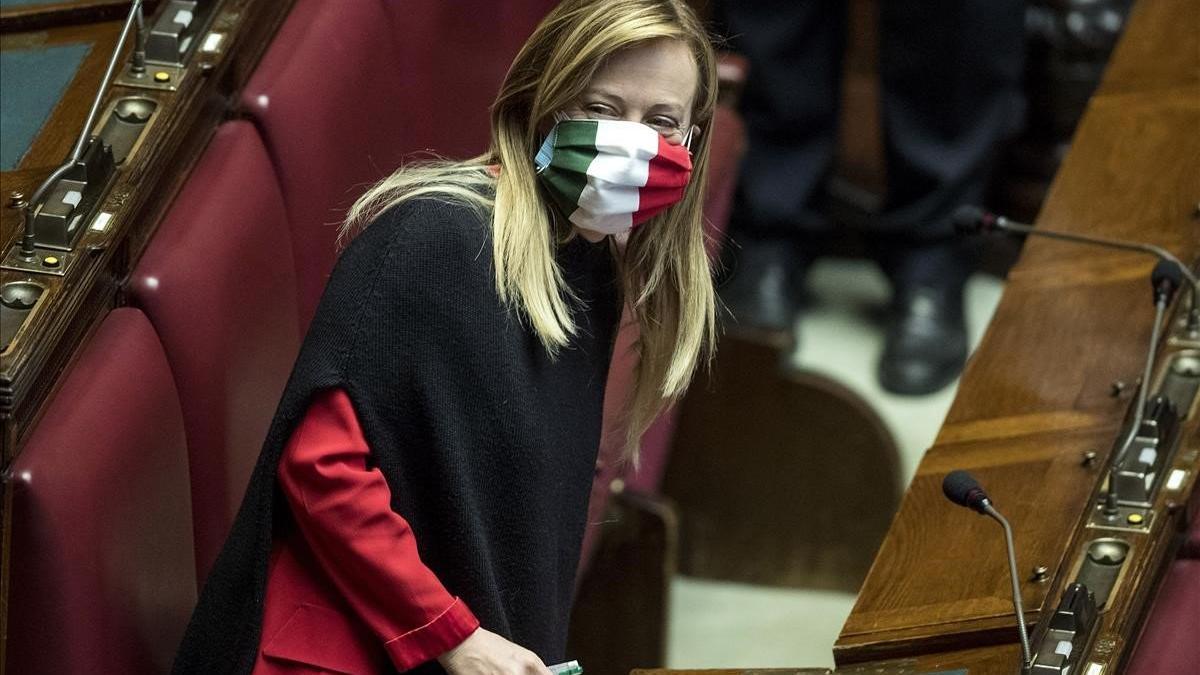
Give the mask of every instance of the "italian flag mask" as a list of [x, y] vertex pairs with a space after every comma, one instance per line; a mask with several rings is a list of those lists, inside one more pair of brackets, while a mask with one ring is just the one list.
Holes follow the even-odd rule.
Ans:
[[681, 200], [692, 172], [690, 153], [684, 145], [672, 145], [656, 130], [638, 122], [587, 119], [559, 121], [546, 138], [535, 158], [538, 175], [554, 201], [577, 227], [606, 234], [616, 234], [628, 231]]

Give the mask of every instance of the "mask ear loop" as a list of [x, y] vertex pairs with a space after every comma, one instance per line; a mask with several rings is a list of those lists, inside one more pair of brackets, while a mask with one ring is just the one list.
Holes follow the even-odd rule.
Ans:
[[682, 144], [690, 155], [692, 151], [691, 145], [694, 135], [698, 130], [698, 126], [693, 124], [689, 128], [683, 139]]
[[565, 112], [558, 110], [553, 113], [552, 117], [555, 122], [543, 144], [535, 157], [535, 173], [541, 175], [550, 165], [553, 153], [553, 147], [558, 131], [557, 124], [570, 119]]

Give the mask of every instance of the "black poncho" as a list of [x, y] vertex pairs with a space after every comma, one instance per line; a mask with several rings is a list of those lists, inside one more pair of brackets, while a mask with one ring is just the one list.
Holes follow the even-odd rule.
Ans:
[[[281, 400], [230, 535], [204, 587], [174, 665], [176, 673], [249, 673], [259, 645], [272, 529], [287, 507], [277, 486], [276, 470], [282, 450], [315, 393], [328, 387], [343, 387], [350, 397], [375, 461], [393, 492], [392, 508], [411, 524], [423, 559], [453, 595], [462, 597], [483, 626], [535, 652], [546, 664], [562, 661], [576, 569], [600, 435], [604, 388], [620, 309], [608, 243], [592, 244], [577, 236], [556, 252], [564, 277], [582, 302], [576, 306], [577, 338], [553, 360], [522, 317], [501, 303], [495, 290], [490, 224], [469, 208], [416, 199], [387, 211], [354, 240], [338, 260]], [[442, 672], [435, 661], [413, 672]]]

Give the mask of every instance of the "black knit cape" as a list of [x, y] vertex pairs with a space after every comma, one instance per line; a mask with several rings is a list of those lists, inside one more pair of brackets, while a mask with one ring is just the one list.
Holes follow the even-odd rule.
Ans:
[[[573, 306], [579, 334], [552, 359], [522, 316], [500, 302], [495, 288], [490, 224], [474, 209], [417, 198], [386, 211], [346, 248], [335, 267], [280, 402], [229, 537], [203, 589], [174, 665], [175, 673], [250, 673], [259, 645], [272, 531], [289, 514], [276, 482], [277, 465], [286, 442], [317, 391], [339, 386], [348, 393], [376, 464], [393, 492], [392, 508], [411, 524], [422, 558], [452, 594], [463, 599], [485, 627], [533, 651], [546, 663], [562, 662], [575, 575], [600, 436], [604, 386], [621, 304], [607, 241], [595, 245], [577, 236], [557, 249], [556, 258], [578, 301]], [[442, 673], [435, 660], [409, 672]]]

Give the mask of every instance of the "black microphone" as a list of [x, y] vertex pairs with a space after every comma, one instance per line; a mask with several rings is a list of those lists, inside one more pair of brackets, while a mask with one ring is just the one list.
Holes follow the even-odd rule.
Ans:
[[995, 509], [983, 488], [971, 474], [963, 470], [955, 470], [946, 475], [942, 485], [943, 491], [947, 498], [959, 505], [967, 507], [992, 518], [1001, 524], [1005, 535], [1014, 607], [1017, 621], [1022, 652], [1022, 671], [1027, 671], [1032, 662], [1032, 658], [1022, 601], [1016, 562], [1015, 549], [1011, 527], [1007, 520]]
[[1182, 278], [1182, 273], [1179, 265], [1173, 262], [1161, 259], [1152, 272], [1151, 277], [1151, 282], [1154, 293], [1154, 299], [1156, 303], [1162, 298], [1168, 303], [1181, 284]]
[[1110, 521], [1116, 520], [1120, 515], [1117, 482], [1119, 472], [1129, 448], [1136, 439], [1144, 419], [1153, 365], [1155, 361], [1160, 337], [1160, 328], [1165, 311], [1181, 282], [1181, 266], [1171, 261], [1161, 260], [1155, 267], [1151, 275], [1151, 283], [1156, 311], [1148, 350], [1134, 411], [1134, 417], [1130, 426], [1117, 448], [1109, 465], [1108, 489], [1102, 514]]
[[990, 502], [982, 487], [971, 474], [963, 470], [954, 470], [945, 477], [942, 485], [943, 491], [946, 497], [958, 505], [970, 508], [982, 514], [986, 514], [983, 505]]
[[1162, 248], [1154, 245], [1050, 230], [1012, 221], [974, 205], [966, 205], [958, 207], [952, 219], [957, 231], [963, 234], [979, 234], [997, 232], [1009, 234], [1030, 235], [1142, 253], [1154, 256], [1160, 260], [1175, 264], [1178, 272], [1187, 282], [1191, 288], [1189, 308], [1187, 312], [1186, 332], [1189, 338], [1200, 338], [1200, 282], [1190, 268], [1182, 263], [1174, 255]]

